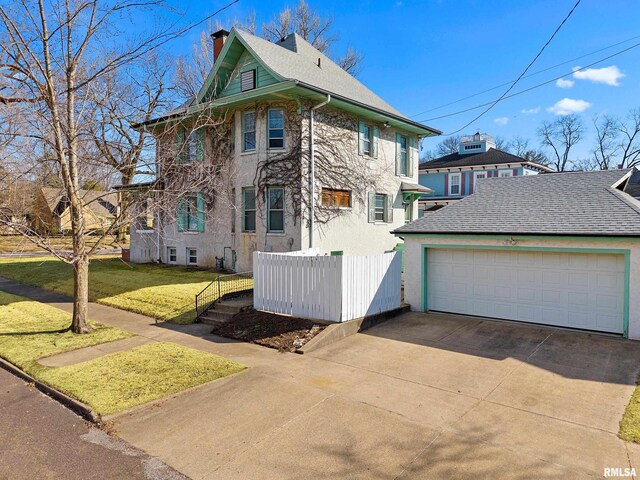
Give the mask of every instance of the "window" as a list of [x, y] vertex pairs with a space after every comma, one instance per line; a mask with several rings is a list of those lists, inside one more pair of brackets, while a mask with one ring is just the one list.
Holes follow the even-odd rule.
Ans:
[[280, 149], [284, 148], [284, 113], [283, 109], [270, 109], [268, 112], [268, 149]]
[[243, 231], [248, 232], [254, 232], [256, 229], [256, 213], [255, 190], [254, 188], [246, 188], [242, 190], [243, 229]]
[[204, 139], [205, 135], [204, 128], [199, 128], [192, 131], [188, 131], [181, 127], [176, 133], [176, 159], [177, 163], [189, 163], [202, 161], [204, 157]]
[[240, 88], [241, 92], [243, 92], [257, 88], [256, 87], [256, 69], [245, 71], [240, 74]]
[[269, 187], [267, 190], [267, 226], [268, 232], [284, 232], [284, 189], [280, 187]]
[[404, 205], [404, 217], [405, 223], [410, 223], [413, 219], [413, 204], [410, 202], [404, 202], [403, 207]]
[[236, 200], [236, 189], [232, 187], [231, 192], [231, 233], [235, 233], [236, 231], [236, 216], [237, 214], [235, 206], [237, 205]]
[[513, 175], [513, 174], [512, 170], [502, 170], [500, 171], [499, 172], [499, 177], [512, 177]]
[[470, 150], [474, 150], [479, 149], [481, 148], [481, 144], [474, 144], [472, 145], [465, 145], [464, 148], [465, 151]]
[[242, 113], [242, 140], [243, 142], [242, 151], [254, 151], [256, 148], [256, 118], [255, 111], [247, 111]]
[[460, 195], [461, 189], [461, 177], [460, 173], [453, 173], [449, 175], [449, 195]]
[[198, 193], [194, 195], [187, 195], [178, 201], [178, 210], [177, 214], [178, 220], [178, 231], [183, 232], [204, 232], [205, 212], [204, 201], [204, 197], [202, 193]]
[[378, 154], [378, 143], [379, 131], [378, 127], [369, 125], [363, 122], [359, 122], [359, 154], [377, 158]]
[[325, 188], [322, 188], [322, 206], [335, 207], [351, 207], [351, 192], [347, 190], [341, 190]]
[[176, 247], [167, 247], [167, 262], [170, 263], [177, 263], [177, 251]]
[[198, 261], [197, 254], [197, 249], [193, 248], [187, 248], [186, 250], [187, 264], [192, 265], [197, 265]]
[[407, 176], [408, 172], [408, 162], [407, 137], [399, 134], [397, 136], [397, 146], [396, 144], [397, 151], [398, 163], [397, 174]]
[[390, 195], [370, 192], [368, 195], [369, 203], [368, 221], [371, 223], [378, 222], [384, 222], [391, 223], [393, 220], [392, 196]]
[[476, 188], [478, 179], [482, 179], [487, 178], [487, 172], [483, 172], [475, 172], [474, 175], [474, 191]]

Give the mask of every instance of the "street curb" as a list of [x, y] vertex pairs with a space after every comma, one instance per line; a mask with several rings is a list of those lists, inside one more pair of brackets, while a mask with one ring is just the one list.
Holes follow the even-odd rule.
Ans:
[[0, 357], [0, 367], [27, 382], [34, 384], [38, 390], [57, 401], [66, 407], [78, 414], [85, 419], [98, 425], [102, 424], [101, 417], [85, 404], [68, 396], [61, 392], [35, 379], [19, 368]]

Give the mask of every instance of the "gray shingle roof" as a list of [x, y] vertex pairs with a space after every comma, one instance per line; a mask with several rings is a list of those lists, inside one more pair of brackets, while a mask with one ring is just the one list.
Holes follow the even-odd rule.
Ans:
[[561, 235], [640, 236], [640, 202], [612, 186], [630, 170], [612, 170], [593, 172], [575, 172], [516, 177], [480, 179], [475, 193], [422, 218], [396, 229], [394, 233], [520, 234]]
[[473, 166], [528, 163], [534, 165], [539, 165], [539, 169], [550, 170], [544, 166], [509, 153], [495, 148], [490, 148], [487, 152], [483, 152], [467, 154], [453, 153], [431, 160], [424, 162], [419, 165], [420, 170], [443, 168], [453, 168]]
[[[378, 109], [409, 120], [398, 111], [366, 87], [360, 82], [296, 33], [292, 33], [276, 44], [241, 30], [236, 30], [237, 34], [262, 61], [279, 76], [285, 79], [299, 81], [309, 85]], [[317, 66], [320, 58], [320, 67]]]

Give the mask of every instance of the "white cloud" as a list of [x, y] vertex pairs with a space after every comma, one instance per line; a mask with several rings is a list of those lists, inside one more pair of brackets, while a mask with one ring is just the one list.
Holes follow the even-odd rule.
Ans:
[[617, 66], [610, 66], [597, 69], [589, 69], [578, 71], [579, 67], [575, 67], [574, 69], [573, 77], [577, 79], [591, 81], [591, 82], [604, 84], [612, 86], [618, 86], [622, 84], [618, 81], [626, 76], [619, 70]]
[[570, 80], [561, 78], [556, 81], [556, 86], [560, 88], [570, 88], [576, 83], [572, 80]]
[[526, 115], [535, 114], [539, 113], [542, 107], [538, 106], [533, 108], [527, 109], [522, 109], [521, 112], [522, 113]]
[[508, 125], [509, 119], [508, 117], [499, 117], [495, 119], [494, 118], [494, 123], [500, 126]]
[[567, 115], [581, 112], [591, 107], [591, 105], [589, 102], [579, 99], [564, 98], [557, 102], [552, 106], [547, 108], [547, 112], [548, 111], [557, 115]]

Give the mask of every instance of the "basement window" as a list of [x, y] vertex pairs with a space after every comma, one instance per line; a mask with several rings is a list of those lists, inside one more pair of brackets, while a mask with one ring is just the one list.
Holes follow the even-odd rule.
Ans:
[[193, 248], [187, 248], [187, 264], [190, 265], [197, 265], [198, 261], [197, 254], [197, 249]]

